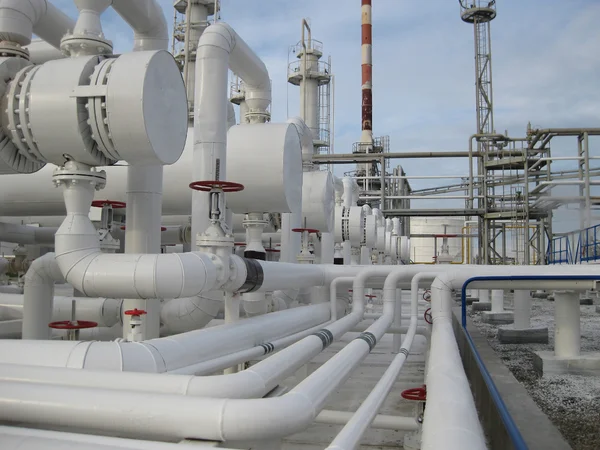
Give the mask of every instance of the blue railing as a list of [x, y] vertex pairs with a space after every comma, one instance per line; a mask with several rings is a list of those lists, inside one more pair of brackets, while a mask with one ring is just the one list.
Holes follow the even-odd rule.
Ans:
[[583, 262], [600, 261], [600, 224], [582, 230], [575, 231], [562, 236], [553, 238], [549, 243], [547, 251], [547, 258], [548, 264], [580, 264]]

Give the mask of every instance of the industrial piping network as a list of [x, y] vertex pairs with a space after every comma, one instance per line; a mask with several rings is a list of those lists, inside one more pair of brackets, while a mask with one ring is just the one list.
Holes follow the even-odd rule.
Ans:
[[[452, 292], [477, 275], [476, 289], [513, 289], [512, 275], [529, 276], [518, 285], [522, 289], [594, 289], [596, 276], [589, 267], [406, 265], [410, 251], [409, 239], [400, 235], [398, 220], [386, 219], [380, 210], [357, 206], [356, 181], [322, 176], [322, 192], [306, 188], [313, 149], [313, 133], [299, 117], [282, 124], [268, 123], [271, 88], [266, 66], [230, 25], [219, 21], [200, 33], [194, 60], [193, 123], [189, 124], [188, 99], [179, 69], [166, 49], [168, 34], [164, 16], [157, 0], [74, 0], [80, 15], [75, 23], [46, 0], [0, 1], [2, 104], [9, 107], [1, 119], [0, 189], [8, 195], [0, 204], [3, 216], [58, 216], [61, 223], [34, 228], [10, 222], [0, 223], [0, 240], [17, 244], [52, 246], [55, 251], [36, 258], [0, 258], [0, 273], [25, 271], [24, 293], [0, 293], [0, 448], [41, 449], [55, 448], [126, 449], [214, 448], [210, 441], [222, 448], [266, 448], [316, 422], [345, 424], [328, 449], [355, 449], [370, 426], [407, 430], [423, 449], [487, 449], [452, 327]], [[417, 417], [387, 417], [378, 413], [411, 352], [416, 334], [425, 334], [430, 345], [426, 364], [427, 408]], [[395, 358], [356, 413], [326, 410], [328, 400], [386, 335], [394, 332]], [[136, 32], [133, 52], [116, 56], [102, 30], [100, 15], [111, 5]], [[288, 392], [282, 384], [348, 332], [364, 331]], [[245, 123], [237, 126], [226, 94], [229, 68], [245, 82]], [[419, 324], [419, 288], [431, 287], [431, 325]], [[249, 245], [244, 256], [238, 255], [233, 222], [242, 215]], [[382, 289], [383, 313], [366, 315], [364, 295]], [[173, 181], [197, 189], [182, 200], [163, 195], [163, 188]], [[14, 195], [9, 185], [38, 179], [58, 190], [47, 194], [42, 184]], [[264, 236], [279, 237], [280, 261], [267, 261]], [[191, 246], [185, 253], [160, 253], [161, 241]], [[410, 317], [402, 318], [400, 289], [411, 290]], [[264, 213], [283, 214], [280, 230], [267, 230]], [[187, 6], [206, 18], [213, 1], [198, 1]], [[70, 284], [78, 297], [55, 296], [55, 285]], [[363, 1], [364, 28], [370, 38], [370, 1]], [[161, 231], [169, 216], [192, 213], [190, 225], [177, 218]], [[102, 207], [101, 222], [90, 221], [91, 205]], [[224, 324], [204, 327], [224, 310]], [[123, 231], [117, 218], [120, 205], [126, 207]], [[258, 168], [269, 171], [270, 177], [252, 177]], [[46, 42], [30, 46], [33, 32]], [[82, 323], [94, 323], [96, 328], [80, 330]], [[249, 318], [240, 318], [241, 300]], [[353, 287], [350, 299], [340, 287]], [[127, 169], [114, 166], [119, 160], [128, 163]], [[331, 234], [326, 242], [319, 241], [320, 234]], [[376, 318], [365, 329], [366, 318]]]

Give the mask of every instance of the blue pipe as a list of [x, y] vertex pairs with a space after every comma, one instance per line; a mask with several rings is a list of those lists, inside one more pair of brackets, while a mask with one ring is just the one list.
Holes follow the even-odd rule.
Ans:
[[462, 326], [473, 355], [494, 403], [510, 438], [515, 450], [528, 450], [528, 447], [510, 414], [489, 372], [485, 366], [467, 329], [466, 302], [466, 291], [469, 284], [476, 281], [492, 281], [497, 280], [516, 281], [527, 280], [531, 281], [542, 280], [600, 280], [600, 275], [562, 275], [558, 276], [485, 276], [473, 277], [466, 280], [462, 287], [461, 296], [461, 312]]

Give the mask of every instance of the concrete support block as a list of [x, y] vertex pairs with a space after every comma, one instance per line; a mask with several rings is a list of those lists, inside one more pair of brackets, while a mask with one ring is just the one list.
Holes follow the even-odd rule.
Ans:
[[548, 328], [546, 327], [522, 329], [515, 329], [511, 327], [499, 327], [497, 336], [500, 343], [505, 344], [516, 344], [535, 343], [548, 344]]
[[487, 323], [494, 325], [498, 325], [511, 324], [514, 320], [514, 316], [512, 312], [505, 312], [507, 311], [500, 312], [496, 312], [486, 311], [482, 313], [482, 322]]
[[533, 360], [535, 369], [537, 373], [543, 376], [553, 375], [570, 374], [586, 376], [600, 376], [600, 352], [589, 353], [585, 353], [578, 356], [570, 357], [558, 357], [551, 351], [539, 351], [534, 353]]
[[594, 302], [592, 298], [586, 297], [580, 297], [580, 305], [585, 305], [589, 306], [590, 305], [594, 305]]
[[475, 311], [491, 311], [491, 303], [489, 302], [484, 302], [478, 301], [480, 302], [474, 302], [472, 305], [472, 310]]

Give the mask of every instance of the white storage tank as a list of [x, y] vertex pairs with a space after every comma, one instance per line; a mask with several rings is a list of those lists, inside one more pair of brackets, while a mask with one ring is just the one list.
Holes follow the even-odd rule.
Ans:
[[[443, 235], [444, 233], [450, 235], [461, 235], [464, 224], [464, 217], [433, 217], [427, 218], [415, 217], [411, 217], [410, 221], [411, 247], [411, 261], [416, 264], [435, 263], [434, 255], [437, 256], [435, 252], [435, 243], [436, 239], [433, 237], [414, 237], [414, 235]], [[462, 238], [458, 237], [448, 237], [449, 253], [453, 258], [452, 263], [462, 263]], [[441, 253], [443, 238], [437, 237], [437, 253]]]

